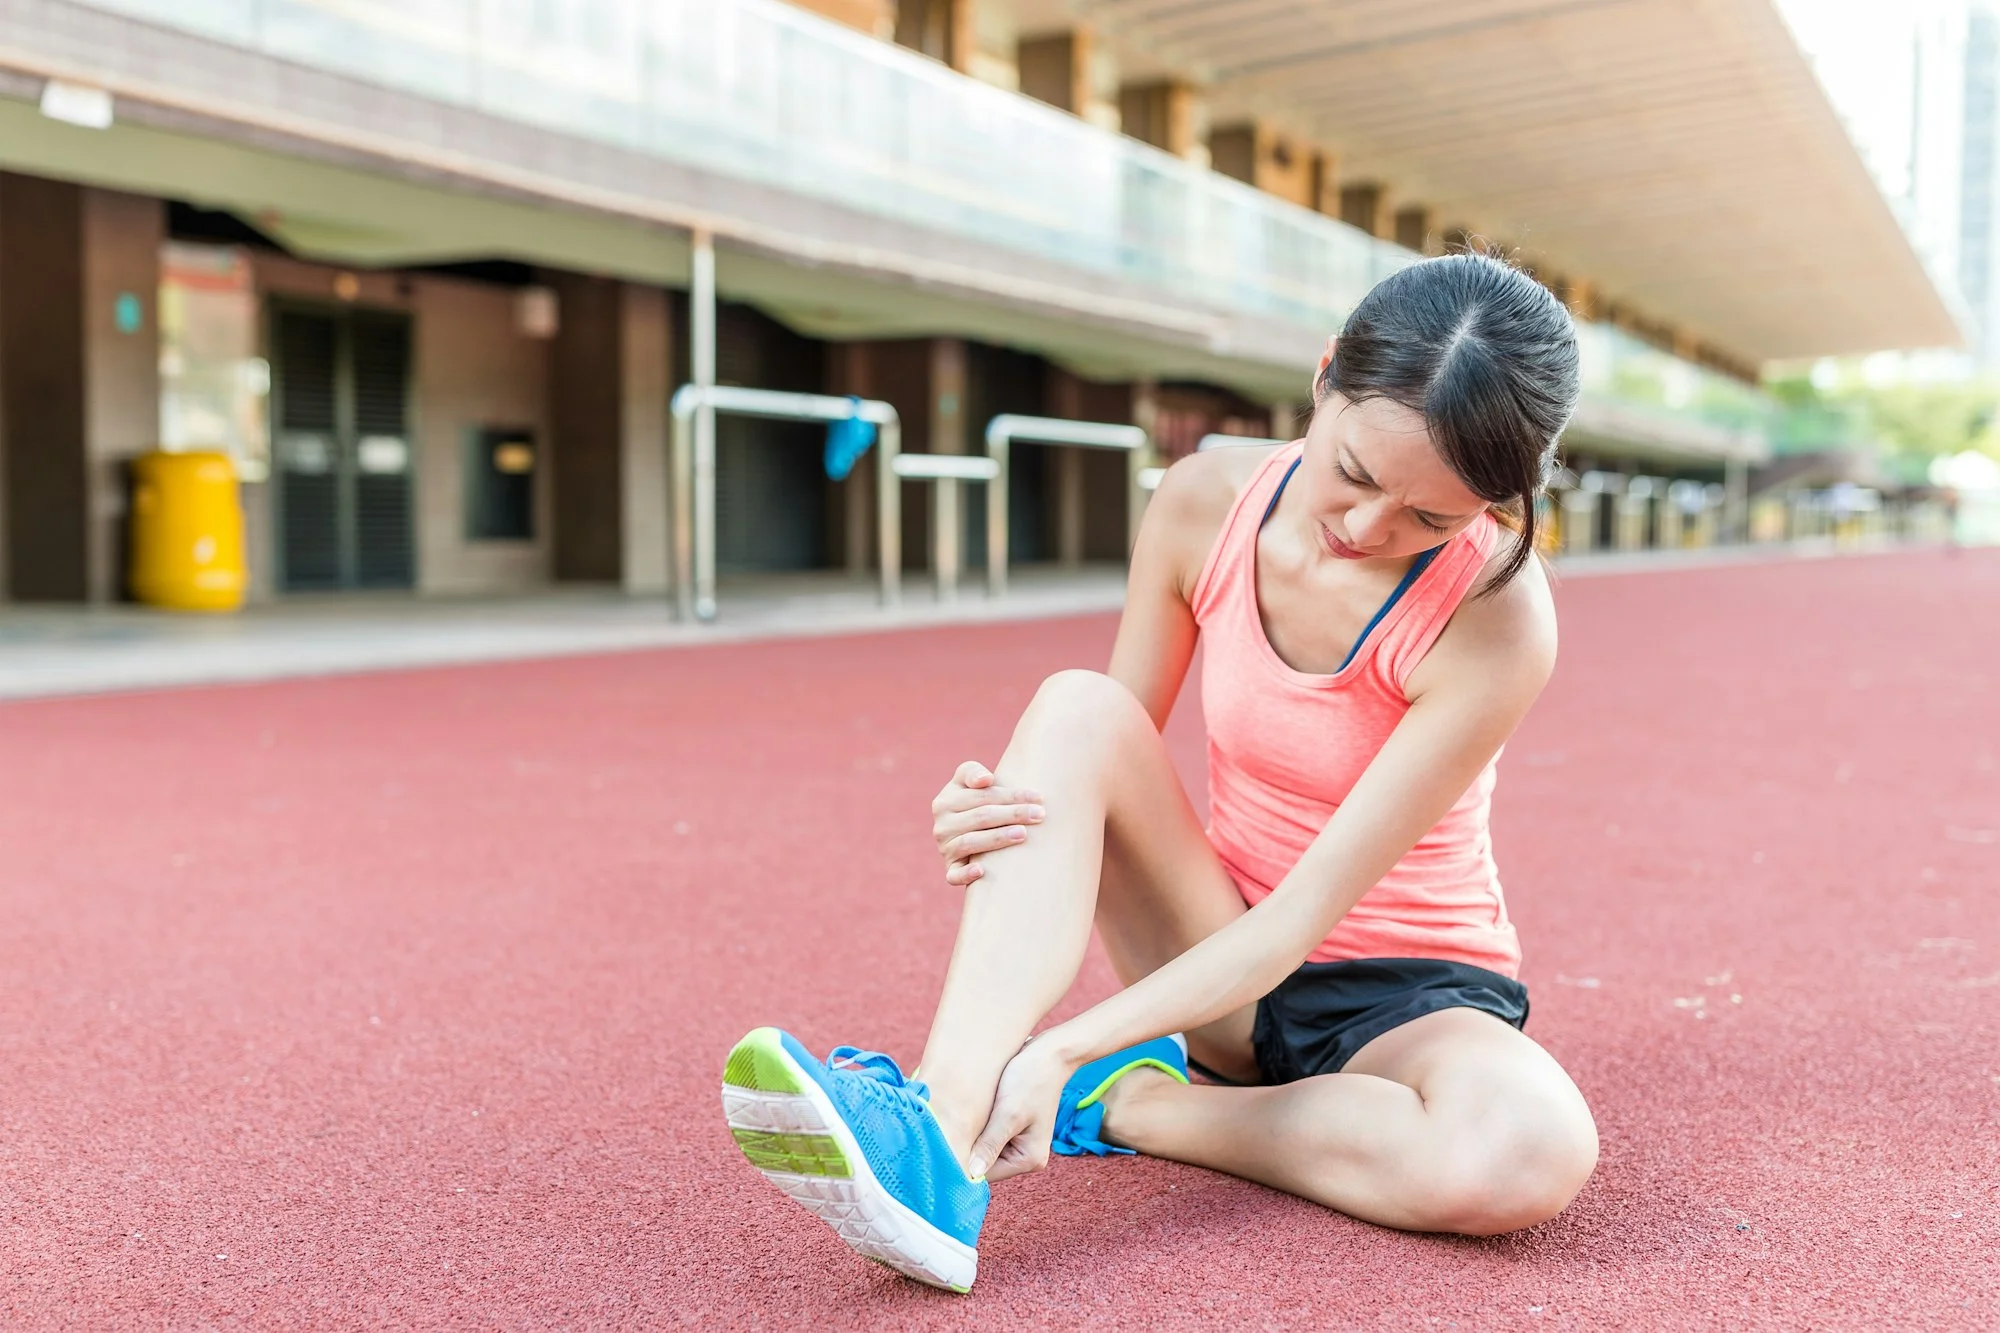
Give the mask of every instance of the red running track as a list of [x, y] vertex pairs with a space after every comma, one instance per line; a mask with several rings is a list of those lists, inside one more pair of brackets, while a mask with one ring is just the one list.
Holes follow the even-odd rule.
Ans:
[[[718, 1115], [718, 1070], [730, 1041], [758, 1022], [915, 1055], [955, 918], [927, 839], [927, 801], [957, 759], [993, 755], [1042, 674], [1103, 659], [1112, 623], [1100, 617], [0, 707], [0, 1313], [8, 1327], [1078, 1326], [1831, 1328], [2000, 1326], [2000, 554], [1873, 557], [1579, 580], [1560, 591], [1565, 639], [1559, 675], [1504, 762], [1496, 832], [1535, 1000], [1530, 1031], [1565, 1061], [1596, 1108], [1605, 1147], [1596, 1179], [1563, 1218], [1512, 1238], [1473, 1241], [1390, 1233], [1244, 1183], [1159, 1161], [1071, 1161], [997, 1191], [974, 1295], [933, 1293], [858, 1260], [740, 1161]], [[1198, 728], [1177, 719], [1178, 754], [1198, 772]], [[1111, 984], [1096, 961], [1078, 999]]]

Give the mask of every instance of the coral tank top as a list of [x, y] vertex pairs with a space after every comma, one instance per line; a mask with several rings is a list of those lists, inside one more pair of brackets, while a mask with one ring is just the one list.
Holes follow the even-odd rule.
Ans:
[[[1235, 502], [1200, 576], [1191, 599], [1203, 646], [1202, 701], [1206, 719], [1210, 801], [1209, 837], [1246, 902], [1253, 905], [1269, 894], [1316, 838], [1409, 708], [1405, 683], [1468, 593], [1501, 540], [1497, 522], [1487, 514], [1445, 543], [1374, 622], [1339, 671], [1329, 675], [1298, 672], [1281, 659], [1264, 633], [1256, 593], [1256, 546], [1261, 525], [1302, 450], [1302, 442], [1275, 451]], [[1517, 935], [1507, 916], [1488, 831], [1496, 764], [1490, 762], [1446, 815], [1357, 903], [1308, 958], [1308, 962], [1381, 957], [1445, 958], [1516, 976], [1520, 959]]]

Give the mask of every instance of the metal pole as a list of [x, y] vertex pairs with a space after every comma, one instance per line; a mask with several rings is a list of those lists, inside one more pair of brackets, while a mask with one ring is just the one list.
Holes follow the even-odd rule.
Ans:
[[716, 360], [716, 305], [714, 237], [707, 230], [696, 230], [692, 236], [690, 314], [692, 383], [704, 394], [696, 407], [693, 423], [693, 610], [697, 619], [713, 620], [717, 612], [715, 589], [715, 410], [706, 393], [715, 386]]
[[876, 452], [878, 564], [880, 568], [881, 602], [886, 607], [898, 606], [900, 599], [902, 550], [901, 539], [901, 480], [893, 465], [900, 452], [900, 421], [892, 418], [880, 424]]
[[693, 622], [695, 602], [693, 566], [693, 505], [692, 488], [693, 468], [691, 419], [688, 415], [670, 410], [670, 461], [672, 480], [674, 569], [677, 617], [682, 623]]
[[997, 465], [997, 475], [987, 483], [986, 504], [987, 589], [990, 597], [998, 598], [1005, 595], [1009, 554], [1009, 515], [1010, 445], [1005, 433], [988, 432], [987, 454]]

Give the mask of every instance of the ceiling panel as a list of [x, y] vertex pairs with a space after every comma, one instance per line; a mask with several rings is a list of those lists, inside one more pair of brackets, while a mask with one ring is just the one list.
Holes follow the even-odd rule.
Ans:
[[1961, 335], [1951, 307], [1921, 263], [1769, 0], [1077, 0], [1073, 10], [1127, 45], [1205, 82], [1216, 115], [1265, 114], [1338, 152], [1342, 178], [1383, 180], [1396, 200], [1430, 205], [1440, 225], [1462, 225], [1516, 248], [1545, 271], [1573, 274], [1740, 357], [1754, 360], [1957, 343]]

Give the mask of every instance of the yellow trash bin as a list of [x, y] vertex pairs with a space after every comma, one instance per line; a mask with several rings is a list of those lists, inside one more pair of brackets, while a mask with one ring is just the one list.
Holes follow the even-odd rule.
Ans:
[[230, 611], [241, 605], [246, 587], [243, 522], [234, 467], [228, 455], [214, 452], [151, 452], [133, 460], [133, 493], [130, 529], [130, 581], [133, 594], [141, 601], [164, 608], [195, 611]]

